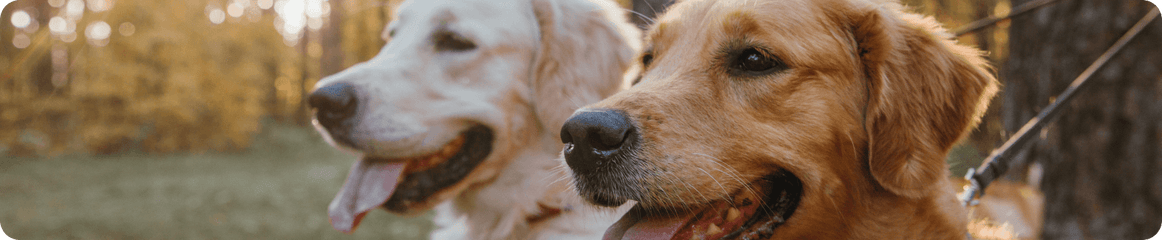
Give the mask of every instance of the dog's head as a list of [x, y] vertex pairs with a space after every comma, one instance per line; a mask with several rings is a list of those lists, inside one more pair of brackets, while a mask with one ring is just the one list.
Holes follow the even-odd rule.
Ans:
[[[589, 202], [613, 207], [629, 200], [637, 201], [635, 208], [606, 233], [607, 238], [637, 239], [645, 237], [727, 239], [743, 237], [780, 239], [870, 237], [907, 231], [929, 231], [937, 235], [959, 232], [956, 222], [964, 222], [933, 205], [956, 205], [953, 195], [938, 185], [948, 176], [944, 155], [978, 120], [998, 86], [976, 50], [956, 45], [932, 20], [897, 11], [898, 6], [845, 0], [736, 1], [689, 1], [676, 4], [649, 32], [642, 60], [643, 75], [634, 87], [576, 112], [561, 130], [567, 164], [572, 171], [575, 187]], [[895, 214], [913, 214], [913, 221], [932, 221], [931, 227], [876, 229], [893, 224]]]
[[395, 213], [414, 214], [431, 208], [438, 203], [458, 195], [470, 186], [488, 182], [505, 168], [509, 160], [526, 151], [557, 152], [556, 131], [574, 109], [601, 99], [617, 90], [636, 53], [636, 34], [621, 16], [602, 10], [610, 7], [583, 1], [534, 0], [458, 0], [454, 1], [410, 1], [399, 8], [397, 17], [383, 33], [391, 39], [374, 58], [319, 81], [309, 100], [316, 111], [315, 126], [333, 145], [359, 152], [362, 157], [354, 164], [342, 189], [328, 208], [335, 229], [351, 232], [366, 212], [381, 206]]

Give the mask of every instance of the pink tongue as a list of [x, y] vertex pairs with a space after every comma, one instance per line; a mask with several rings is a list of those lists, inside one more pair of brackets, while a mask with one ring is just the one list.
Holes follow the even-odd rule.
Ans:
[[376, 161], [364, 158], [353, 165], [343, 186], [328, 208], [331, 225], [337, 230], [347, 233], [352, 232], [358, 225], [363, 216], [369, 211], [385, 203], [395, 189], [401, 177], [406, 162], [394, 162]]
[[682, 227], [691, 219], [694, 212], [679, 215], [661, 216], [646, 214], [637, 205], [628, 212], [605, 233], [604, 240], [640, 239], [663, 240], [673, 239]]

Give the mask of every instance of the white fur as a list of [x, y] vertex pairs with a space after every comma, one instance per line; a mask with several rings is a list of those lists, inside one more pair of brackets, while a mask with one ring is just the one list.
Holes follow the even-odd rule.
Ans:
[[[386, 158], [419, 156], [436, 151], [472, 125], [485, 125], [493, 130], [496, 138], [490, 156], [460, 183], [436, 195], [436, 202], [448, 200], [437, 207], [436, 223], [439, 227], [432, 239], [596, 239], [627, 209], [599, 210], [586, 206], [567, 188], [556, 187], [566, 182], [559, 154], [561, 145], [558, 134], [563, 123], [575, 109], [600, 100], [618, 90], [640, 46], [637, 29], [627, 23], [625, 13], [612, 3], [599, 0], [416, 0], [403, 3], [386, 32], [395, 32], [390, 41], [373, 59], [320, 81], [316, 88], [340, 81], [356, 86], [359, 105], [350, 137], [353, 146], [340, 146], [368, 155]], [[433, 46], [433, 33], [444, 28], [471, 40], [477, 47], [464, 52], [440, 51]], [[539, 212], [540, 205], [570, 209], [555, 217], [531, 225], [524, 219]]]

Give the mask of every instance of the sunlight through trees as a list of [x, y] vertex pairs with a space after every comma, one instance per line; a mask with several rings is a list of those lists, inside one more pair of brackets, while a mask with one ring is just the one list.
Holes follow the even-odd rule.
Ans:
[[[246, 148], [263, 121], [283, 121], [307, 125], [308, 113], [302, 98], [319, 78], [371, 57], [385, 43], [378, 34], [390, 17], [389, 1], [296, 0], [156, 1], [130, 0], [65, 0], [21, 1], [8, 4], [0, 18], [0, 119], [0, 156], [41, 156], [77, 152], [98, 154], [134, 150], [154, 152], [228, 150]], [[343, 56], [336, 61], [320, 62], [326, 56]], [[344, 36], [328, 38], [320, 33]]]

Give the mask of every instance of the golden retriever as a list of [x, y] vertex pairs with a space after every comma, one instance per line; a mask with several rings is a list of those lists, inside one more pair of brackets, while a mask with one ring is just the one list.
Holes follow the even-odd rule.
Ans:
[[597, 209], [566, 205], [566, 184], [549, 184], [566, 173], [556, 170], [560, 147], [557, 134], [560, 127], [575, 109], [610, 95], [621, 88], [624, 77], [640, 49], [640, 34], [627, 20], [625, 12], [612, 3], [596, 0], [452, 0], [444, 1], [412, 1], [401, 4], [393, 22], [383, 32], [391, 41], [372, 59], [319, 81], [308, 101], [316, 109], [315, 126], [334, 146], [360, 153], [361, 157], [354, 163], [345, 183], [328, 208], [333, 227], [346, 233], [355, 229], [366, 212], [382, 207], [393, 213], [415, 215], [437, 207], [437, 229], [432, 239], [470, 238], [474, 239], [595, 238], [616, 220], [616, 215], [596, 213]]
[[565, 162], [571, 172], [573, 185], [587, 202], [613, 207], [633, 199], [637, 205], [605, 233], [606, 239], [964, 239], [968, 217], [950, 185], [945, 155], [976, 123], [999, 86], [977, 50], [956, 44], [934, 20], [902, 11], [898, 4], [853, 0], [693, 0], [676, 3], [649, 31], [641, 60], [644, 72], [636, 86], [575, 112], [562, 128]]

